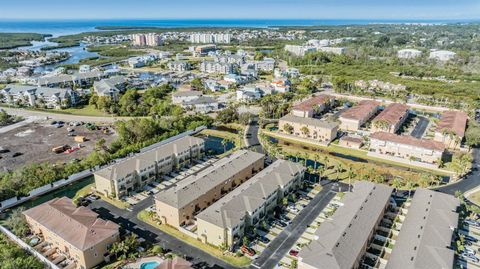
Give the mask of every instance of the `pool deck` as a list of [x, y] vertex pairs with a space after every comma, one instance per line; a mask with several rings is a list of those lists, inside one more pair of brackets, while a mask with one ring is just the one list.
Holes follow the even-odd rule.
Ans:
[[160, 264], [164, 262], [164, 261], [162, 258], [155, 256], [151, 257], [141, 258], [136, 261], [136, 262], [128, 264], [123, 267], [123, 269], [140, 269], [142, 264], [144, 263], [151, 262], [157, 262]]

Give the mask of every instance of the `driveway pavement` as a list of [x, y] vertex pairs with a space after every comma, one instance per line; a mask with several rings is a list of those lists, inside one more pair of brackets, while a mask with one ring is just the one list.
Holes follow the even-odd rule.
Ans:
[[411, 133], [411, 137], [412, 136], [419, 139], [422, 138], [422, 137], [426, 130], [429, 124], [429, 119], [425, 117], [421, 116], [418, 116], [419, 120], [415, 127]]
[[307, 228], [307, 226], [315, 220], [321, 212], [335, 196], [336, 194], [332, 189], [336, 189], [332, 183], [328, 183], [310, 202], [308, 206], [302, 210], [292, 222], [292, 223], [285, 228], [269, 245], [254, 262], [250, 267], [252, 269], [270, 269], [275, 267], [294, 245], [296, 241], [300, 238]]

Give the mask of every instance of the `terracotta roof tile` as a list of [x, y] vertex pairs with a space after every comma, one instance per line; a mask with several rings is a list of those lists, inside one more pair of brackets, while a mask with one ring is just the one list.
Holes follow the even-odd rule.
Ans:
[[410, 136], [405, 136], [384, 132], [377, 132], [370, 135], [370, 138], [385, 141], [392, 142], [400, 144], [409, 145], [422, 148], [441, 151], [445, 150], [445, 146], [443, 143], [436, 141], [424, 139], [418, 139], [414, 137]]
[[465, 112], [459, 111], [447, 111], [442, 114], [442, 115], [441, 119], [437, 126], [437, 130], [438, 132], [442, 132], [443, 130], [452, 131], [458, 136], [460, 137], [464, 137], [468, 116]]
[[364, 119], [366, 117], [373, 111], [378, 108], [380, 104], [379, 102], [368, 100], [364, 100], [360, 102], [355, 106], [342, 113], [341, 116], [343, 118], [358, 120]]

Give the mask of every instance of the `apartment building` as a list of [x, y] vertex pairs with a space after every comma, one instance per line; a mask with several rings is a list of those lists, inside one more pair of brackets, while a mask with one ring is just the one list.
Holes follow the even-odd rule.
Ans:
[[74, 260], [76, 264], [75, 268], [84, 269], [90, 269], [103, 262], [110, 246], [115, 242], [120, 241], [119, 230], [119, 226], [115, 223], [98, 218], [98, 214], [85, 207], [76, 207], [70, 198], [64, 197], [54, 199], [27, 210], [23, 212], [27, 222], [33, 233], [40, 236], [44, 240], [50, 244], [52, 249], [58, 253]]
[[286, 45], [284, 50], [298, 57], [304, 57], [305, 55], [306, 54], [310, 52], [314, 52], [317, 50], [316, 48], [312, 46], [294, 45]]
[[195, 47], [191, 47], [190, 49], [192, 52], [194, 57], [206, 56], [208, 53], [213, 52], [217, 50], [217, 46], [213, 44], [208, 44], [210, 45], [204, 45]]
[[407, 105], [398, 103], [392, 103], [385, 108], [372, 122], [371, 132], [383, 132], [396, 133], [408, 117], [409, 113], [409, 109]]
[[105, 195], [119, 199], [133, 192], [142, 188], [147, 184], [158, 179], [162, 176], [176, 170], [189, 164], [194, 160], [203, 157], [205, 153], [204, 144], [204, 140], [199, 138], [187, 136], [157, 146], [146, 151], [111, 165], [94, 173], [96, 190]]
[[18, 85], [10, 84], [0, 91], [3, 96], [2, 102], [10, 104], [20, 104], [30, 106], [45, 106], [49, 108], [56, 108], [75, 106], [79, 98], [77, 92], [68, 88], [55, 88], [41, 87], [26, 85]]
[[171, 71], [173, 71], [182, 72], [187, 71], [191, 69], [191, 65], [188, 62], [184, 61], [172, 61], [167, 64], [167, 68]]
[[375, 184], [371, 182], [359, 181], [354, 184], [352, 192], [347, 192], [341, 201], [343, 205], [338, 208], [330, 219], [323, 222], [315, 234], [315, 240], [301, 250], [298, 255], [298, 269], [354, 269], [359, 268], [361, 260], [385, 212], [390, 204], [390, 198], [392, 194], [393, 188], [385, 185]]
[[278, 160], [272, 164], [203, 211], [197, 217], [197, 230], [198, 238], [204, 242], [212, 245], [219, 246], [231, 247], [241, 242], [246, 228], [258, 226], [265, 217], [274, 210], [277, 205], [281, 204], [282, 198], [287, 196], [299, 187], [304, 176], [305, 169], [302, 165], [288, 161], [282, 160]]
[[421, 188], [416, 190], [405, 218], [386, 266], [385, 269], [409, 269], [432, 268], [455, 268], [454, 260], [455, 252], [451, 246], [454, 235], [454, 231], [457, 227], [458, 221], [458, 215], [457, 210], [460, 205], [459, 200], [453, 196]]
[[234, 70], [234, 65], [229, 63], [224, 63], [209, 61], [205, 61], [200, 64], [200, 71], [206, 73], [231, 74]]
[[468, 115], [462, 111], [447, 111], [443, 113], [435, 131], [434, 140], [440, 142], [444, 143], [447, 148], [455, 149], [459, 148], [464, 137], [468, 119]]
[[161, 36], [155, 33], [149, 33], [147, 34], [133, 34], [132, 37], [132, 44], [135, 46], [158, 46], [162, 45], [163, 41], [162, 42]]
[[318, 142], [325, 143], [329, 143], [335, 139], [337, 135], [339, 124], [335, 122], [330, 122], [322, 120], [311, 118], [304, 117], [300, 117], [293, 115], [289, 114], [279, 119], [279, 131], [287, 134], [309, 139], [312, 139]]
[[370, 151], [380, 154], [389, 156], [402, 158], [410, 160], [432, 164], [438, 164], [443, 157], [445, 150], [445, 146], [443, 143], [436, 141], [424, 139], [420, 139], [410, 136], [403, 136], [385, 132], [377, 132], [370, 135]]
[[212, 112], [217, 111], [219, 110], [220, 106], [219, 102], [212, 96], [203, 96], [196, 99], [189, 101], [181, 103], [182, 107], [188, 110], [192, 110], [198, 113], [208, 113]]
[[311, 98], [293, 106], [292, 113], [294, 116], [311, 118], [321, 113], [327, 109], [331, 105], [335, 98], [327, 95], [319, 95]]
[[355, 106], [347, 110], [340, 115], [339, 119], [341, 123], [339, 128], [344, 131], [351, 131], [355, 132], [361, 127], [377, 113], [380, 103], [375, 101], [364, 100], [361, 101]]
[[218, 161], [199, 173], [188, 177], [177, 183], [177, 185], [165, 191], [158, 193], [155, 197], [156, 212], [162, 222], [173, 227], [177, 228], [194, 223], [194, 219], [197, 214], [211, 205], [252, 177], [255, 174], [264, 168], [264, 155], [259, 153], [245, 150], [240, 150]]
[[414, 49], [402, 49], [397, 52], [397, 57], [401, 59], [414, 59], [419, 57], [422, 55], [422, 51]]

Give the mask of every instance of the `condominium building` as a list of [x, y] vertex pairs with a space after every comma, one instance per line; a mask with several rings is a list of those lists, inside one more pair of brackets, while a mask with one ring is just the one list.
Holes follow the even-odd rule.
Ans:
[[454, 260], [455, 252], [451, 246], [454, 235], [454, 231], [457, 227], [458, 221], [458, 214], [456, 212], [460, 205], [460, 201], [453, 196], [421, 188], [416, 190], [401, 228], [385, 269], [413, 269], [436, 268], [455, 268]]
[[206, 73], [214, 73], [225, 74], [229, 74], [233, 73], [234, 69], [234, 65], [229, 63], [224, 63], [209, 61], [205, 61], [200, 64], [200, 71]]
[[390, 203], [393, 188], [387, 186], [364, 181], [359, 181], [354, 184], [352, 192], [347, 192], [341, 201], [343, 205], [338, 208], [330, 219], [323, 222], [315, 233], [315, 240], [301, 250], [298, 255], [298, 269], [346, 269], [359, 268], [362, 258], [366, 251], [372, 237]]
[[331, 105], [335, 98], [327, 95], [319, 95], [313, 97], [294, 106], [292, 110], [292, 114], [299, 117], [307, 117], [311, 118], [318, 114], [322, 113], [325, 110]]
[[162, 45], [162, 41], [161, 36], [155, 33], [149, 33], [147, 34], [133, 34], [132, 37], [132, 44], [135, 46], [158, 46]]
[[195, 57], [198, 57], [207, 55], [208, 53], [216, 51], [217, 48], [215, 44], [211, 44], [207, 45], [204, 45], [195, 47], [191, 47], [190, 49]]
[[316, 50], [316, 48], [312, 46], [294, 45], [286, 45], [284, 50], [296, 56], [301, 57], [305, 56], [308, 52], [315, 52]]
[[95, 81], [93, 85], [94, 90], [97, 95], [100, 96], [106, 96], [110, 97], [113, 101], [118, 101], [120, 93], [124, 91], [126, 87], [127, 81], [124, 76], [115, 76], [117, 77], [113, 77], [99, 81]]
[[355, 106], [347, 110], [340, 115], [339, 119], [341, 123], [340, 125], [340, 129], [346, 131], [356, 131], [362, 126], [377, 113], [380, 103], [375, 101], [365, 100], [361, 101]]
[[464, 137], [467, 123], [468, 119], [468, 115], [464, 112], [460, 111], [447, 111], [443, 113], [435, 131], [434, 140], [440, 142], [444, 143], [447, 148], [453, 148], [451, 149], [459, 148]]
[[259, 153], [245, 150], [240, 150], [216, 162], [206, 169], [188, 177], [177, 183], [177, 185], [165, 191], [158, 193], [155, 197], [156, 212], [162, 223], [178, 228], [188, 225], [194, 222], [194, 217], [200, 212], [210, 206], [231, 191], [249, 179], [255, 174], [264, 168], [264, 155]]
[[55, 88], [41, 87], [26, 85], [18, 85], [10, 84], [0, 91], [3, 96], [2, 102], [10, 104], [21, 104], [31, 106], [45, 106], [49, 108], [57, 108], [74, 106], [78, 100], [78, 96], [76, 91], [66, 88]]
[[452, 60], [456, 57], [456, 53], [451, 51], [441, 50], [434, 50], [436, 51], [432, 51], [429, 56], [429, 59], [431, 59], [444, 62]]
[[371, 132], [383, 132], [396, 133], [408, 117], [409, 113], [409, 108], [407, 105], [398, 103], [392, 103], [385, 108], [372, 122]]
[[370, 135], [370, 151], [383, 155], [402, 158], [410, 160], [432, 164], [438, 164], [443, 157], [445, 150], [445, 146], [443, 143], [431, 140], [424, 139], [420, 139], [410, 136], [405, 136], [384, 132], [377, 132]]
[[279, 119], [279, 130], [284, 133], [304, 138], [311, 139], [315, 140], [315, 141], [328, 144], [336, 138], [338, 130], [339, 124], [335, 122], [331, 122], [312, 118], [299, 117], [289, 114]]
[[211, 244], [217, 246], [231, 247], [241, 241], [247, 227], [254, 227], [260, 225], [261, 221], [279, 205], [284, 197], [299, 187], [304, 176], [305, 169], [302, 165], [288, 161], [282, 160], [278, 160], [269, 166], [203, 211], [197, 217], [197, 230], [198, 238], [205, 243]]
[[133, 157], [125, 159], [109, 166], [94, 173], [95, 178], [96, 190], [105, 195], [119, 199], [129, 194], [134, 191], [142, 188], [149, 183], [159, 179], [164, 175], [190, 164], [193, 160], [198, 159], [204, 156], [204, 140], [199, 138], [186, 136], [157, 146], [144, 152], [138, 154]]
[[340, 47], [317, 47], [316, 50], [322, 52], [334, 54], [340, 55], [345, 54], [346, 50], [346, 48]]
[[79, 269], [90, 269], [103, 262], [110, 246], [120, 240], [119, 231], [119, 226], [115, 223], [98, 218], [98, 214], [87, 208], [83, 207], [76, 207], [70, 198], [64, 197], [54, 199], [27, 210], [23, 212], [27, 222], [33, 233], [39, 236], [49, 244], [50, 249], [73, 260]]
[[227, 44], [231, 43], [231, 41], [233, 37], [233, 35], [228, 33], [194, 33], [190, 35], [190, 42], [193, 43], [202, 43], [206, 44], [211, 43], [216, 43], [221, 44], [219, 43]]

